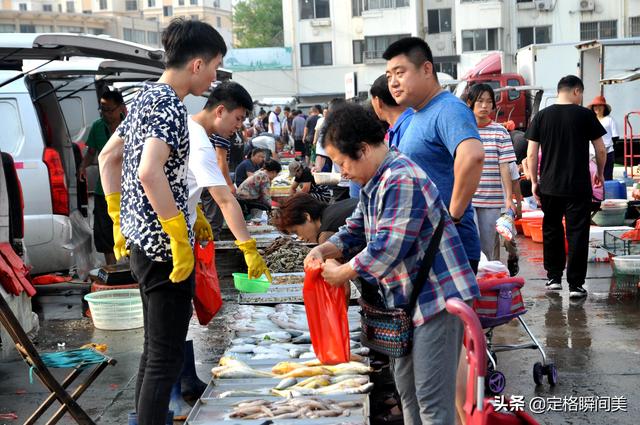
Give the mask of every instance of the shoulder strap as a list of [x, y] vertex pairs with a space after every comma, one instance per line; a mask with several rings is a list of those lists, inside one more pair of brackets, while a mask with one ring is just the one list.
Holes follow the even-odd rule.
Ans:
[[435, 256], [438, 250], [443, 232], [445, 221], [445, 212], [443, 211], [438, 225], [433, 234], [423, 259], [411, 294], [410, 301], [407, 307], [408, 314], [410, 314], [417, 301], [418, 297], [431, 269]]

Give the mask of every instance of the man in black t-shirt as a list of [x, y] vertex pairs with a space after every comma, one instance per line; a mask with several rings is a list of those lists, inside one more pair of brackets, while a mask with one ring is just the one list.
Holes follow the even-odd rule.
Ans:
[[[562, 218], [566, 216], [566, 234], [569, 248], [567, 266], [567, 279], [570, 291], [570, 298], [586, 297], [587, 291], [582, 287], [586, 279], [592, 191], [592, 184], [598, 186], [604, 183], [603, 171], [606, 160], [606, 152], [602, 138], [606, 132], [592, 111], [581, 106], [584, 88], [582, 81], [576, 76], [570, 75], [561, 79], [558, 84], [558, 100], [556, 104], [542, 110], [534, 117], [526, 134], [528, 141], [527, 161], [532, 183], [532, 191], [544, 213], [543, 226], [543, 239], [544, 265], [549, 280], [546, 284], [547, 289], [560, 290], [566, 255]], [[596, 153], [597, 175], [592, 182], [589, 170], [589, 141], [593, 144]], [[540, 147], [541, 151], [539, 177], [537, 172]]]

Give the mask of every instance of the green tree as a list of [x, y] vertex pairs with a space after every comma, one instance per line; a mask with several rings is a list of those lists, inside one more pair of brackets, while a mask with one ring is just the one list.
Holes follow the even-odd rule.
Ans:
[[235, 4], [233, 14], [233, 26], [236, 47], [241, 48], [270, 47], [276, 47], [283, 46], [283, 31], [282, 0], [240, 0]]

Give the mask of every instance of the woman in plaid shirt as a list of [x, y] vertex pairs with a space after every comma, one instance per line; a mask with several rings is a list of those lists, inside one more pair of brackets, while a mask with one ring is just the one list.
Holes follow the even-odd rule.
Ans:
[[[430, 272], [413, 311], [414, 335], [412, 354], [394, 360], [394, 378], [401, 397], [405, 424], [450, 424], [455, 422], [455, 382], [463, 331], [462, 323], [444, 309], [446, 298], [457, 297], [468, 302], [479, 295], [477, 284], [456, 229], [434, 185], [422, 169], [409, 159], [384, 143], [384, 131], [377, 120], [359, 105], [348, 104], [331, 113], [325, 122], [325, 136], [323, 144], [330, 158], [341, 167], [343, 176], [363, 186], [358, 207], [337, 234], [311, 251], [305, 260], [305, 266], [315, 262], [323, 262], [323, 278], [332, 285], [343, 285], [349, 280], [358, 277], [381, 292], [386, 308], [398, 308], [407, 306], [413, 286], [412, 279], [416, 278], [425, 252], [442, 214], [446, 215], [442, 238]], [[341, 265], [334, 258], [343, 258], [350, 261]]]

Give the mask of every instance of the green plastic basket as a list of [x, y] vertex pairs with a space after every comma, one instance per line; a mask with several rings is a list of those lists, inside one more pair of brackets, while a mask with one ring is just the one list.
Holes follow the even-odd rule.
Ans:
[[250, 279], [246, 273], [233, 273], [234, 283], [235, 288], [239, 291], [245, 293], [263, 293], [267, 292], [270, 286], [270, 282], [269, 282], [264, 275], [257, 279]]

